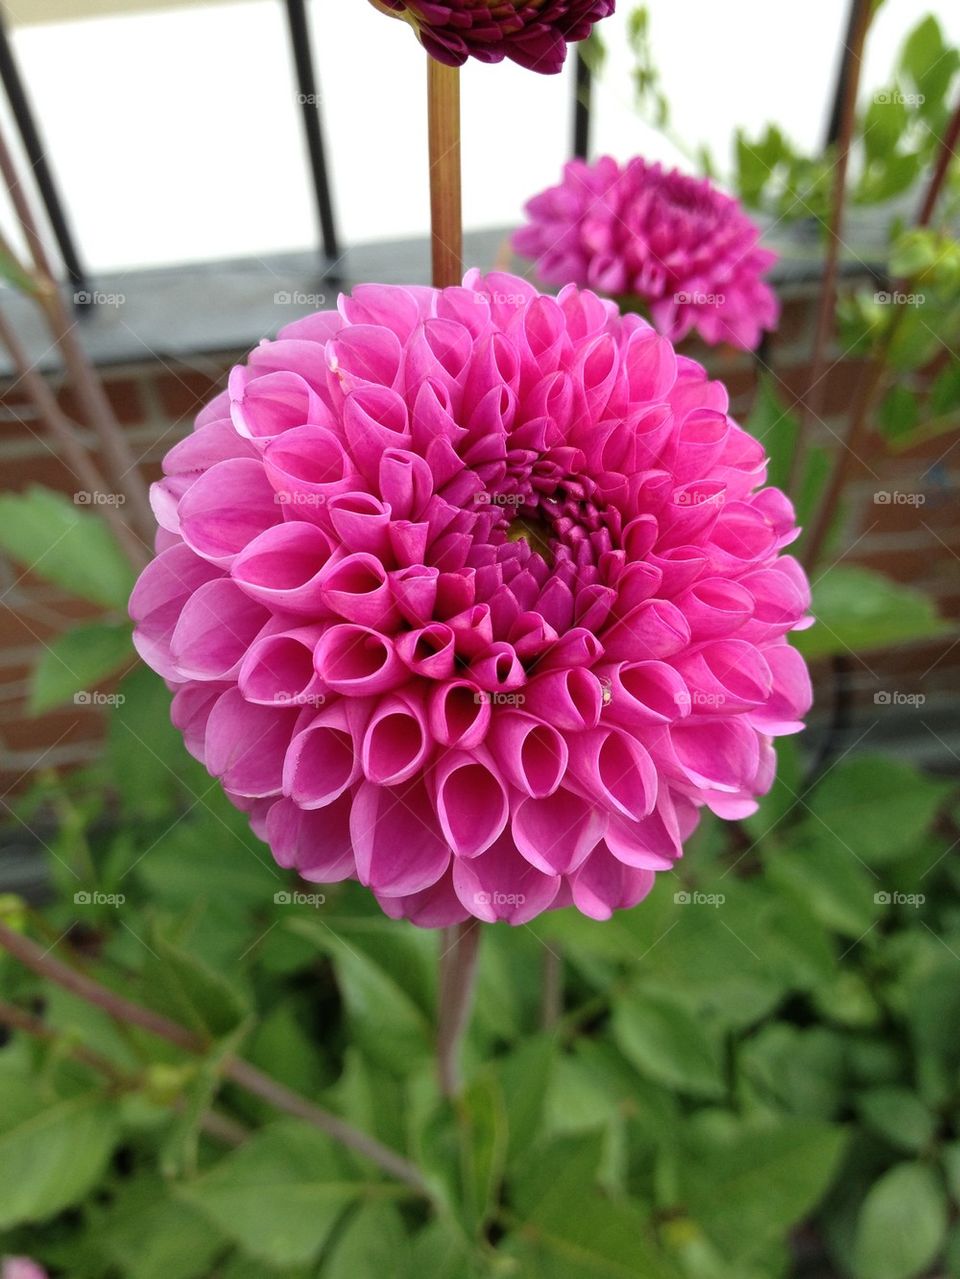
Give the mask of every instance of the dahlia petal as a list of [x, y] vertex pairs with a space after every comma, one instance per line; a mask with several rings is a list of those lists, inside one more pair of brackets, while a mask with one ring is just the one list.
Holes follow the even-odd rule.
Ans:
[[419, 893], [437, 883], [450, 863], [450, 851], [439, 826], [436, 812], [422, 780], [415, 779], [398, 787], [385, 787], [364, 781], [357, 790], [351, 813], [350, 827], [359, 880], [379, 895], [402, 897]]
[[524, 924], [551, 906], [560, 887], [560, 876], [541, 872], [520, 855], [508, 833], [504, 832], [491, 847], [479, 856], [468, 860], [454, 859], [452, 871], [454, 889], [459, 900], [471, 915], [490, 923], [504, 921], [514, 925]]
[[506, 786], [489, 756], [480, 754], [482, 747], [470, 752], [449, 750], [437, 763], [433, 776], [437, 816], [450, 848], [459, 857], [475, 857], [491, 845], [502, 832], [509, 818], [509, 800]]
[[591, 918], [602, 920], [609, 919], [615, 910], [631, 908], [640, 902], [652, 889], [655, 878], [654, 871], [647, 869], [636, 869], [628, 866], [611, 854], [602, 842], [569, 879], [574, 904], [584, 914]]
[[247, 703], [236, 688], [229, 688], [214, 704], [207, 722], [205, 737], [205, 765], [212, 776], [219, 777], [225, 788], [242, 796], [261, 797], [281, 794], [283, 760], [299, 713], [294, 709], [260, 706]]
[[387, 692], [405, 681], [407, 673], [391, 639], [368, 627], [345, 623], [333, 626], [325, 631], [315, 652], [315, 669], [321, 680], [333, 690], [349, 696], [363, 696]]
[[283, 794], [304, 810], [324, 808], [346, 791], [361, 776], [360, 745], [363, 735], [367, 708], [348, 707], [342, 701], [324, 708], [293, 736], [283, 762], [282, 779]]
[[349, 824], [353, 797], [348, 793], [344, 794], [320, 810], [305, 811], [288, 799], [275, 800], [267, 813], [265, 836], [278, 863], [284, 868], [296, 870], [303, 879], [322, 884], [340, 882], [356, 875], [356, 865], [351, 844]]
[[591, 803], [563, 787], [546, 798], [527, 798], [521, 801], [513, 811], [511, 827], [514, 841], [521, 854], [535, 867], [546, 875], [569, 874], [582, 862], [603, 836], [606, 828], [606, 819]]
[[253, 538], [281, 520], [281, 509], [260, 464], [252, 458], [237, 458], [217, 463], [197, 479], [180, 500], [179, 509], [180, 530], [185, 542], [198, 554], [216, 564], [229, 565]]
[[270, 614], [261, 604], [249, 598], [228, 578], [217, 578], [200, 585], [185, 602], [169, 642], [171, 658], [178, 677], [201, 680], [221, 680], [235, 676], [250, 645], [268, 622]]
[[323, 616], [323, 573], [331, 558], [332, 545], [329, 536], [315, 525], [301, 521], [290, 521], [277, 526], [254, 538], [236, 558], [231, 567], [232, 578], [246, 595], [273, 610], [311, 619]]

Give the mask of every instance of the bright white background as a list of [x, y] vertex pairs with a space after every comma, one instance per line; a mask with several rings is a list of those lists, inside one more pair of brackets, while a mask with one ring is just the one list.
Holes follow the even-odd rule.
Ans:
[[[314, 221], [283, 7], [277, 0], [254, 1], [21, 27], [15, 33], [16, 49], [85, 261], [96, 270], [269, 253], [314, 245]], [[847, 8], [840, 0], [808, 0], [800, 7], [755, 0], [651, 0], [654, 55], [673, 108], [675, 129], [692, 144], [708, 143], [721, 163], [728, 163], [733, 132], [740, 123], [752, 131], [772, 118], [804, 147], [822, 138]], [[424, 55], [405, 25], [380, 16], [365, 0], [312, 0], [311, 17], [339, 226], [345, 243], [423, 234], [427, 227]], [[557, 179], [570, 144], [571, 67], [561, 77], [540, 77], [505, 63], [496, 67], [468, 65], [463, 74], [465, 222], [471, 228], [515, 223], [528, 196]], [[683, 163], [682, 157], [634, 114], [624, 27], [631, 3], [621, 0], [618, 13], [603, 24], [609, 64], [596, 94], [593, 147], [622, 159], [638, 152]], [[960, 7], [955, 0], [886, 0], [871, 37], [863, 80], [868, 94], [888, 79], [903, 34], [927, 11], [936, 12], [952, 41], [960, 40]]]

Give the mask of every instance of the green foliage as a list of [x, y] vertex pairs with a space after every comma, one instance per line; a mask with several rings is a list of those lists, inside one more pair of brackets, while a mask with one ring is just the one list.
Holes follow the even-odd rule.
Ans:
[[[152, 680], [132, 677], [113, 716], [111, 751], [99, 777], [66, 782], [56, 796], [65, 818], [63, 840], [51, 846], [63, 894], [46, 909], [43, 928], [56, 939], [78, 920], [77, 882], [124, 899], [79, 919], [96, 942], [86, 962], [96, 977], [193, 1032], [197, 1050], [179, 1051], [19, 972], [11, 993], [20, 1003], [41, 994], [49, 1043], [16, 1034], [0, 1052], [0, 1250], [29, 1253], [79, 1279], [308, 1279], [530, 1276], [552, 1279], [781, 1279], [791, 1272], [792, 1238], [800, 1230], [825, 1274], [832, 1258], [858, 1278], [909, 1279], [957, 1245], [946, 1236], [947, 1197], [960, 1195], [956, 954], [960, 938], [948, 816], [954, 788], [884, 756], [849, 756], [810, 789], [796, 748], [783, 746], [778, 784], [738, 844], [727, 824], [704, 820], [679, 878], [663, 876], [642, 906], [601, 925], [559, 910], [526, 929], [488, 929], [481, 952], [478, 1005], [465, 1057], [467, 1086], [456, 1106], [438, 1099], [433, 1066], [437, 936], [384, 918], [361, 888], [339, 884], [298, 902], [238, 814], [151, 721], [163, 705]], [[238, 1054], [421, 1166], [431, 1191], [430, 1203], [305, 1123], [288, 1119], [226, 1078], [225, 1061]], [[538, 974], [545, 943], [564, 956], [567, 1016], [555, 1033], [540, 1030]], [[119, 796], [125, 825], [119, 838], [102, 820]], [[74, 1060], [78, 1048], [106, 1059], [110, 1075]], [[136, 803], [138, 785], [153, 788], [152, 803]]]
[[91, 691], [102, 681], [122, 668], [129, 667], [135, 659], [131, 652], [130, 629], [126, 624], [95, 623], [73, 629], [56, 638], [42, 649], [33, 676], [30, 707], [35, 714], [40, 714], [70, 699], [77, 693], [82, 693], [85, 699], [90, 700]]
[[124, 612], [133, 582], [132, 571], [104, 522], [95, 514], [62, 495], [34, 485], [22, 494], [0, 494], [0, 547], [10, 555], [25, 572], [32, 573], [80, 597]]
[[813, 583], [813, 611], [818, 624], [792, 637], [796, 647], [809, 659], [862, 652], [935, 636], [949, 628], [938, 616], [934, 603], [922, 592], [899, 583], [875, 571], [839, 562], [831, 567]]

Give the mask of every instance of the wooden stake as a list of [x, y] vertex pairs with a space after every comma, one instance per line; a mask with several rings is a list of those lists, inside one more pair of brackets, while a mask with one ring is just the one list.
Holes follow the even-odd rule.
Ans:
[[460, 128], [460, 91], [459, 68], [447, 66], [428, 56], [428, 111], [431, 214], [432, 276], [434, 286], [438, 288], [460, 285], [463, 274], [463, 246], [461, 192]]

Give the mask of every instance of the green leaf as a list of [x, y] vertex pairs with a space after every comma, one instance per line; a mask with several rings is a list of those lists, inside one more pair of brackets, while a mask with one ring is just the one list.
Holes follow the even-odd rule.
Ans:
[[851, 565], [835, 564], [815, 582], [813, 588], [813, 611], [818, 624], [793, 636], [794, 644], [807, 659], [869, 651], [940, 635], [949, 629], [939, 617], [933, 602], [922, 592], [895, 582], [880, 573]]
[[759, 381], [756, 396], [745, 428], [764, 445], [768, 458], [768, 482], [782, 489], [786, 488], [799, 427], [796, 416], [785, 404], [774, 388], [773, 379], [768, 375], [762, 375]]
[[125, 624], [95, 624], [78, 627], [59, 636], [43, 647], [33, 674], [30, 698], [31, 714], [40, 714], [72, 698], [79, 704], [90, 704], [93, 700], [92, 694], [100, 682], [135, 660], [130, 638], [130, 627]]
[[957, 50], [946, 46], [937, 18], [931, 15], [924, 18], [910, 34], [901, 53], [900, 65], [926, 100], [921, 104], [923, 111], [928, 112], [942, 102], [960, 61]]
[[127, 1188], [98, 1231], [105, 1253], [126, 1279], [203, 1279], [211, 1273], [215, 1257], [224, 1250], [224, 1236], [209, 1224], [201, 1214], [184, 1202], [171, 1199], [169, 1187], [158, 1178], [140, 1178]]
[[509, 1055], [497, 1063], [500, 1082], [506, 1104], [509, 1126], [508, 1156], [512, 1160], [523, 1154], [534, 1142], [540, 1133], [554, 1069], [558, 1046], [554, 1037], [543, 1035], [523, 1042]]
[[833, 768], [805, 799], [813, 814], [807, 816], [801, 828], [804, 833], [814, 836], [825, 827], [841, 845], [870, 867], [885, 866], [914, 852], [931, 825], [944, 800], [955, 788], [951, 782], [926, 776], [911, 766], [880, 755], [866, 755], [846, 760]]
[[869, 106], [862, 124], [863, 143], [868, 161], [884, 161], [894, 152], [906, 124], [907, 113], [900, 94], [894, 90], [877, 93]]
[[694, 1015], [669, 998], [643, 990], [619, 1001], [614, 1011], [613, 1034], [621, 1050], [644, 1076], [698, 1096], [717, 1097], [723, 1094], [723, 1083], [720, 1072], [720, 1055], [716, 1040]]
[[[182, 737], [170, 721], [171, 694], [164, 683], [154, 672], [141, 664], [123, 679], [117, 690], [124, 698], [109, 717], [107, 754], [111, 784], [118, 794], [124, 813], [138, 823], [153, 818], [164, 820], [169, 828], [171, 811], [189, 806], [205, 808], [212, 805], [214, 788], [196, 762], [186, 752]], [[187, 783], [191, 776], [203, 777], [195, 792]]]
[[29, 295], [36, 295], [38, 291], [37, 281], [22, 265], [9, 248], [5, 245], [0, 245], [0, 279], [4, 280], [19, 292]]
[[248, 1004], [228, 981], [219, 973], [208, 967], [195, 956], [175, 946], [155, 932], [150, 941], [150, 952], [142, 970], [145, 995], [151, 1006], [198, 1035], [215, 1041], [230, 1035], [240, 1027], [249, 1014]]
[[794, 839], [788, 847], [775, 848], [764, 854], [770, 884], [796, 895], [825, 927], [856, 939], [868, 933], [882, 910], [876, 895], [880, 890], [879, 883], [854, 856], [835, 840], [825, 828], [821, 827], [816, 838], [801, 844]]
[[133, 572], [104, 522], [93, 512], [76, 505], [63, 495], [39, 486], [33, 486], [25, 492], [0, 494], [0, 546], [24, 569], [82, 598], [125, 611], [133, 580]]
[[904, 1087], [888, 1086], [872, 1089], [860, 1094], [857, 1100], [858, 1109], [865, 1124], [896, 1147], [909, 1152], [920, 1152], [930, 1143], [936, 1128], [935, 1117], [913, 1092]]
[[375, 1188], [353, 1178], [335, 1144], [314, 1129], [292, 1121], [283, 1121], [263, 1130], [200, 1177], [178, 1189], [179, 1197], [196, 1208], [229, 1238], [257, 1258], [276, 1266], [310, 1262], [317, 1256], [346, 1207]]
[[351, 1216], [337, 1238], [323, 1267], [323, 1279], [384, 1279], [388, 1276], [403, 1273], [403, 1268], [408, 1264], [409, 1242], [398, 1210], [391, 1203], [373, 1203], [362, 1204]]
[[503, 1093], [493, 1072], [484, 1072], [470, 1083], [463, 1093], [459, 1107], [464, 1157], [464, 1199], [468, 1220], [480, 1224], [488, 1218], [495, 1205], [505, 1167], [508, 1145], [508, 1116]]
[[894, 1167], [875, 1183], [865, 1199], [858, 1220], [854, 1256], [854, 1268], [858, 1279], [909, 1279], [925, 1271], [942, 1248], [947, 1228], [946, 1198], [942, 1184], [934, 1172], [926, 1166], [906, 1163]]
[[35, 1090], [22, 1081], [6, 1080], [0, 1102], [0, 1229], [48, 1218], [82, 1199], [101, 1179], [118, 1135], [116, 1110], [97, 1093], [85, 1093], [44, 1106]]
[[734, 1127], [704, 1124], [692, 1126], [685, 1135], [678, 1173], [677, 1199], [729, 1257], [746, 1259], [759, 1253], [810, 1212], [827, 1191], [838, 1168], [845, 1141], [843, 1130], [807, 1119], [784, 1118], [775, 1122]]
[[908, 435], [915, 429], [920, 419], [920, 410], [917, 396], [905, 386], [898, 383], [889, 390], [878, 409], [877, 416], [878, 423], [887, 439], [896, 440]]
[[351, 928], [339, 922], [335, 931], [310, 917], [290, 920], [289, 929], [313, 939], [332, 959], [340, 989], [349, 1014], [353, 1041], [377, 1064], [394, 1073], [406, 1074], [414, 1063], [431, 1057], [433, 1050], [433, 1019], [424, 1005], [426, 976], [423, 971], [436, 947], [436, 939], [392, 922], [377, 921]]
[[597, 1135], [574, 1140], [564, 1139], [532, 1154], [532, 1173], [518, 1186], [515, 1206], [520, 1230], [503, 1249], [521, 1264], [520, 1274], [546, 1279], [653, 1279], [676, 1279], [677, 1271], [655, 1246], [650, 1222], [635, 1204], [601, 1197], [593, 1187], [593, 1175], [600, 1157], [601, 1141]]

